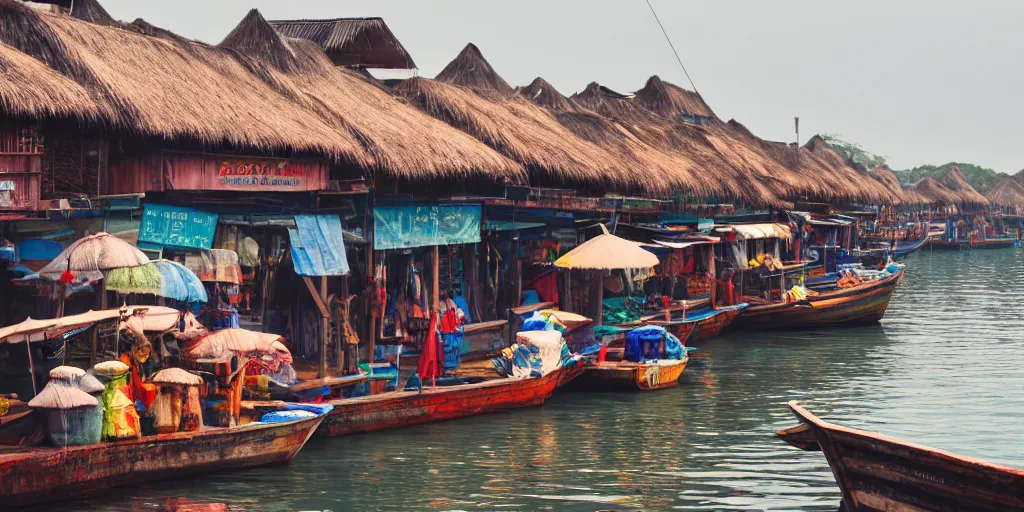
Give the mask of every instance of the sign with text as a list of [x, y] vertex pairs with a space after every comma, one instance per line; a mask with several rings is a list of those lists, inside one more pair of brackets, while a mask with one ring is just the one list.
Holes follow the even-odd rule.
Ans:
[[138, 240], [166, 246], [205, 249], [211, 249], [218, 218], [217, 214], [182, 207], [150, 203], [145, 205], [139, 230]]
[[165, 175], [169, 178], [172, 188], [184, 190], [217, 190], [250, 192], [254, 191], [267, 192], [297, 192], [323, 190], [326, 186], [326, 165], [321, 161], [297, 161], [281, 159], [255, 158], [182, 153], [165, 155], [164, 161]]

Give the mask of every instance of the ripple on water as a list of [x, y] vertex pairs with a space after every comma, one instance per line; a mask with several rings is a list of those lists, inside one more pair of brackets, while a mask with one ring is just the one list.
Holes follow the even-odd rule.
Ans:
[[836, 510], [840, 495], [821, 453], [802, 452], [775, 439], [774, 430], [795, 424], [784, 403], [797, 398], [828, 420], [881, 432], [997, 462], [1024, 467], [1024, 322], [1024, 251], [1002, 250], [989, 252], [919, 253], [910, 257], [906, 282], [897, 290], [882, 326], [786, 333], [734, 333], [700, 346], [677, 389], [645, 394], [558, 394], [544, 407], [340, 439], [313, 439], [294, 464], [123, 489], [67, 506], [92, 510], [171, 510], [167, 497], [184, 497], [201, 503], [226, 503], [234, 510], [560, 510]]

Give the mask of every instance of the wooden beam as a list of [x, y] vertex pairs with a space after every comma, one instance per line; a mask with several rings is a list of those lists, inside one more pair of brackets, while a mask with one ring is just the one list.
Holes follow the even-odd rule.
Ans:
[[440, 305], [439, 272], [439, 246], [434, 245], [433, 248], [431, 261], [432, 271], [432, 306], [434, 311], [439, 310]]
[[323, 310], [321, 338], [320, 353], [319, 378], [325, 378], [327, 375], [327, 353], [330, 335], [330, 315], [326, 305], [327, 301], [327, 292], [328, 285], [327, 280], [327, 276], [321, 276], [320, 303], [324, 305]]
[[309, 277], [304, 276], [302, 279], [311, 294], [318, 309], [323, 317], [329, 317], [329, 313], [325, 304], [321, 298], [319, 293]]

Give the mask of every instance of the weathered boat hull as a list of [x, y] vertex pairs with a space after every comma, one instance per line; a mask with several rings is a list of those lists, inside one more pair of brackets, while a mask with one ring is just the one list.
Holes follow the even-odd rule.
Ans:
[[746, 306], [741, 307], [736, 307], [724, 308], [715, 310], [715, 314], [697, 321], [697, 326], [691, 337], [691, 342], [697, 343], [707, 341], [716, 337], [725, 329], [731, 325]]
[[824, 422], [794, 402], [788, 405], [802, 423], [797, 427], [776, 432], [783, 440], [803, 450], [823, 452], [841, 490], [845, 509], [851, 511], [991, 511], [1024, 510], [1024, 470], [1001, 466], [866, 431], [848, 428]]
[[868, 325], [878, 323], [884, 316], [894, 290], [903, 277], [903, 270], [899, 270], [891, 276], [877, 282], [862, 286], [823, 294], [798, 302], [751, 306], [745, 309], [738, 317], [735, 324], [738, 328], [750, 330], [755, 329], [797, 329], [844, 325]]
[[1015, 240], [1011, 239], [996, 239], [969, 241], [950, 241], [933, 239], [929, 241], [928, 246], [931, 250], [982, 250], [1012, 248], [1015, 244]]
[[585, 372], [573, 385], [574, 389], [582, 391], [651, 391], [675, 387], [688, 362], [688, 357], [673, 365], [664, 365], [622, 362], [611, 362], [597, 363], [587, 367]]
[[115, 487], [146, 481], [175, 478], [187, 475], [287, 462], [299, 451], [323, 420], [324, 416], [286, 423], [262, 424], [229, 429], [214, 429], [195, 432], [182, 432], [145, 437], [134, 440], [64, 448], [45, 447], [23, 448], [0, 448], [0, 502], [5, 506], [21, 506], [88, 494]]
[[334, 408], [318, 432], [323, 435], [338, 436], [461, 418], [475, 415], [543, 404], [556, 388], [573, 380], [584, 371], [578, 366], [571, 368], [561, 368], [539, 378], [514, 380], [504, 379], [450, 387], [426, 388], [421, 392], [413, 391], [398, 391], [332, 402]]

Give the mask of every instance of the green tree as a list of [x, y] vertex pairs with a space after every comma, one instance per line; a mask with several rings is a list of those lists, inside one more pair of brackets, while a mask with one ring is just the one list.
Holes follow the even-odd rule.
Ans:
[[846, 140], [840, 134], [825, 134], [821, 136], [829, 146], [843, 157], [846, 161], [864, 165], [870, 169], [881, 165], [885, 165], [887, 161], [887, 157], [874, 154], [866, 150], [858, 143]]

